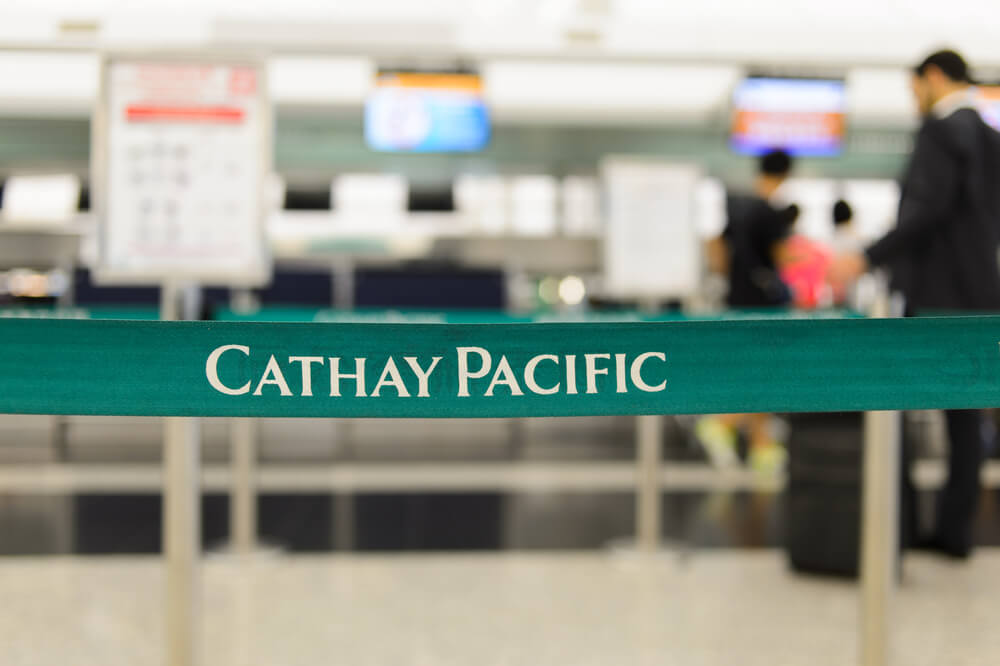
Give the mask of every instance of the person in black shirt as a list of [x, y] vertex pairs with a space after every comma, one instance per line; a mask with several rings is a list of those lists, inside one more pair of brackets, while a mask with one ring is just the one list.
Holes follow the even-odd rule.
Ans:
[[[976, 107], [966, 61], [955, 51], [940, 51], [927, 57], [913, 71], [912, 88], [923, 119], [904, 178], [896, 227], [864, 251], [840, 255], [831, 265], [830, 280], [848, 283], [872, 267], [885, 267], [891, 270], [893, 288], [904, 294], [908, 315], [939, 311], [1000, 310], [1000, 272], [997, 253], [1000, 248], [1000, 135], [983, 121]], [[980, 492], [980, 467], [988, 442], [989, 424], [979, 410], [947, 410], [946, 415], [950, 444], [948, 481], [940, 495], [934, 532], [922, 545], [955, 557], [968, 557], [972, 547], [972, 524]]]
[[[726, 194], [727, 223], [722, 235], [709, 243], [707, 249], [710, 268], [728, 277], [729, 287], [726, 302], [731, 308], [763, 308], [787, 305], [791, 297], [790, 291], [780, 278], [778, 269], [782, 243], [787, 238], [798, 213], [796, 206], [776, 207], [771, 203], [792, 169], [792, 158], [783, 150], [772, 150], [761, 157], [753, 194]], [[738, 432], [745, 429], [749, 443], [749, 464], [753, 470], [767, 474], [775, 473], [784, 467], [787, 456], [784, 447], [774, 439], [771, 414], [731, 414], [701, 417], [696, 424], [695, 434], [715, 467], [729, 467], [737, 464], [736, 445]]]
[[726, 202], [727, 224], [721, 237], [712, 242], [708, 251], [714, 256], [713, 267], [728, 276], [727, 306], [741, 308], [768, 307], [786, 305], [790, 299], [789, 289], [780, 279], [777, 267], [780, 245], [787, 237], [798, 213], [795, 207], [775, 207], [771, 201], [788, 176], [793, 166], [792, 158], [783, 150], [772, 150], [761, 157], [753, 194], [727, 194]]

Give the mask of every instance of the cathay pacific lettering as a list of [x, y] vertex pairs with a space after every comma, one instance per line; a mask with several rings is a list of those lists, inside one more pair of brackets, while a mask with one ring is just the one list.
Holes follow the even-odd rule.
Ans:
[[[520, 383], [505, 354], [494, 365], [493, 358], [489, 351], [480, 347], [458, 347], [456, 351], [458, 374], [458, 397], [470, 397], [472, 381], [489, 379], [483, 395], [492, 398], [497, 386], [506, 386], [512, 395], [524, 395], [522, 385], [534, 394], [547, 395], [562, 393], [573, 395], [578, 393], [577, 370], [577, 355], [568, 354], [561, 357], [553, 354], [541, 354], [533, 357], [525, 363]], [[625, 353], [614, 354], [615, 377], [614, 390], [618, 393], [628, 393], [629, 379], [634, 387], [645, 392], [658, 392], [666, 389], [666, 379], [654, 385], [645, 382], [642, 375], [644, 363], [654, 358], [662, 362], [667, 360], [663, 352], [646, 352], [635, 357], [629, 366]], [[584, 369], [584, 389], [587, 394], [599, 393], [598, 377], [610, 373], [607, 364], [613, 356], [609, 353], [583, 353]], [[536, 372], [542, 361], [559, 367], [561, 380], [549, 386], [540, 386], [536, 379]]]
[[[663, 375], [667, 356], [662, 352], [645, 352], [630, 358], [625, 353], [539, 354], [531, 357], [522, 365], [513, 365], [506, 355], [495, 357], [486, 348], [469, 346], [455, 348], [457, 396], [461, 398], [506, 396], [595, 394], [604, 392], [627, 393], [633, 389], [643, 392], [660, 392], [666, 390], [667, 382]], [[224, 356], [231, 365], [230, 355], [250, 359], [253, 351], [247, 345], [230, 344], [217, 347], [207, 357], [205, 368], [206, 380], [215, 391], [230, 396], [250, 395], [255, 396], [274, 395], [289, 397], [295, 396], [287, 377], [299, 377], [297, 396], [310, 397], [321, 394], [336, 397], [376, 398], [386, 396], [404, 398], [431, 398], [431, 378], [445, 356], [403, 356], [400, 363], [392, 356], [375, 364], [367, 357], [344, 358], [335, 356], [293, 355], [282, 359], [273, 354], [267, 354], [263, 372], [241, 384], [220, 378], [219, 366]]]

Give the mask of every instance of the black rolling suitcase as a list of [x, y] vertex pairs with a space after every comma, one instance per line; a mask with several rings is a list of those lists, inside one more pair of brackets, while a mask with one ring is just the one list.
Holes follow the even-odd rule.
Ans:
[[799, 572], [856, 577], [859, 568], [863, 442], [863, 416], [859, 413], [829, 413], [825, 414], [793, 414], [788, 417], [790, 428], [788, 447], [788, 479], [785, 498], [785, 545], [791, 567]]

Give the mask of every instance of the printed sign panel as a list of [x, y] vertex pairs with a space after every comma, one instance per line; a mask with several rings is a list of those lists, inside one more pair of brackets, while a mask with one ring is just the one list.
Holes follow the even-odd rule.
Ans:
[[110, 57], [104, 64], [101, 103], [95, 122], [95, 205], [101, 225], [98, 276], [108, 281], [161, 282], [167, 279], [187, 279], [218, 284], [248, 284], [264, 282], [269, 272], [265, 239], [265, 178], [270, 169], [270, 113], [265, 99], [262, 69], [256, 63], [180, 60], [165, 58]]
[[691, 166], [611, 157], [601, 165], [607, 198], [607, 221], [604, 246], [605, 289], [611, 296], [625, 298], [681, 299], [691, 296], [698, 290], [701, 274], [701, 247], [697, 231], [696, 194], [700, 177], [699, 169]]

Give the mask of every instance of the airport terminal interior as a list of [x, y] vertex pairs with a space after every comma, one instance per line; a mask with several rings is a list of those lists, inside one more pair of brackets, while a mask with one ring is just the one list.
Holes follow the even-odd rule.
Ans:
[[[890, 3], [843, 0], [821, 6], [781, 0], [680, 3], [627, 0], [370, 0], [366, 3], [46, 0], [31, 13], [0, 7], [0, 341], [19, 345], [17, 322], [190, 320], [260, 327], [310, 323], [362, 339], [370, 326], [399, 326], [399, 357], [407, 351], [409, 324], [504, 326], [593, 324], [596, 349], [615, 351], [615, 324], [660, 326], [762, 319], [793, 324], [897, 316], [911, 310], [879, 271], [842, 284], [833, 278], [841, 254], [859, 253], [895, 229], [922, 120], [913, 77], [960, 84], [988, 132], [1000, 131], [1000, 9], [977, 1]], [[937, 520], [953, 457], [951, 413], [933, 409], [732, 415], [608, 410], [595, 414], [436, 418], [357, 415], [177, 416], [195, 432], [187, 441], [158, 414], [104, 415], [96, 386], [89, 414], [0, 408], [0, 435], [0, 664], [135, 666], [734, 664], [982, 665], [1000, 662], [1000, 459], [993, 410], [978, 412], [983, 457], [966, 547], [958, 553], [919, 541]], [[767, 303], [734, 300], [741, 247], [737, 202], [763, 206], [782, 225], [762, 263], [744, 272]], [[616, 376], [610, 353], [604, 369], [548, 355], [573, 393]], [[548, 390], [520, 371], [491, 377], [499, 402]], [[864, 539], [898, 532], [883, 543], [882, 589], [873, 581]], [[970, 72], [955, 83], [949, 57], [913, 69], [941, 48], [959, 51]], [[286, 395], [285, 379], [268, 366], [255, 395]], [[170, 512], [186, 481], [195, 499], [186, 523]], [[171, 559], [171, 546], [195, 534], [195, 560]], [[393, 379], [380, 365], [368, 371], [368, 391]], [[208, 373], [215, 390], [237, 396], [236, 382]], [[186, 475], [168, 451], [194, 450]], [[633, 389], [653, 380], [633, 363]], [[864, 495], [880, 488], [886, 501], [871, 508]], [[327, 391], [325, 366], [312, 388]]]

